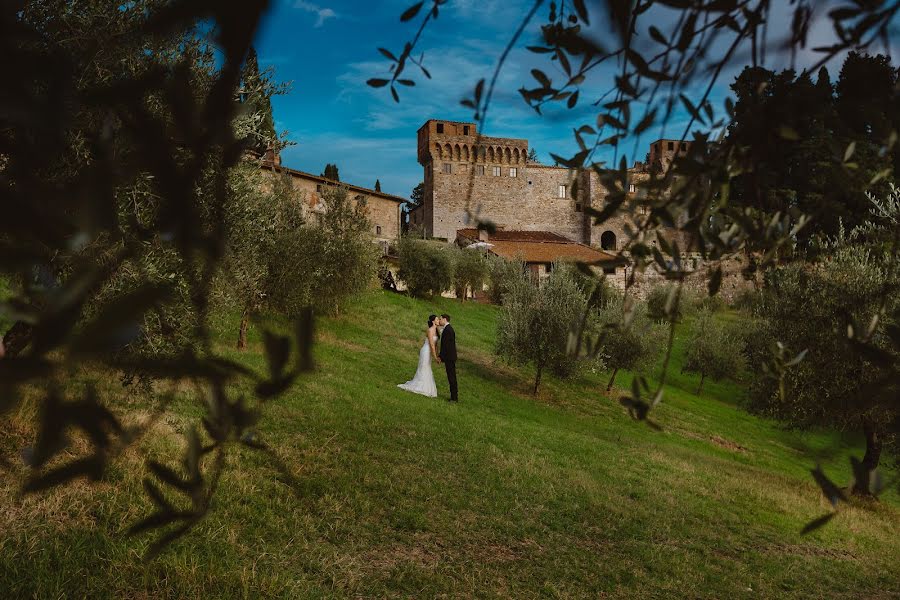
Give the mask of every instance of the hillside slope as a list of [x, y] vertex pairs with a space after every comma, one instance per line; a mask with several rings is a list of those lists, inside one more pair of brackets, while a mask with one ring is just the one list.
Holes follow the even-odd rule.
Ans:
[[[530, 373], [497, 364], [492, 356], [496, 308], [441, 299], [427, 302], [375, 291], [357, 301], [340, 317], [319, 322], [316, 371], [270, 407], [260, 429], [295, 478], [281, 475], [265, 455], [243, 450], [234, 453], [212, 516], [148, 567], [139, 559], [150, 538], [127, 539], [121, 533], [149, 508], [141, 490], [142, 458], [137, 452], [123, 459], [108, 481], [95, 487], [76, 486], [50, 496], [14, 503], [12, 479], [3, 479], [0, 502], [10, 508], [0, 522], [0, 589], [5, 597], [288, 597], [710, 597], [896, 597], [900, 592], [898, 532], [900, 521], [896, 492], [879, 503], [843, 510], [825, 529], [800, 537], [800, 527], [829, 508], [808, 474], [818, 460], [837, 481], [846, 480], [846, 457], [857, 441], [824, 432], [799, 434], [746, 414], [734, 406], [739, 389], [732, 384], [706, 384], [702, 399], [691, 394], [697, 379], [678, 373], [678, 351], [670, 393], [654, 417], [662, 432], [631, 420], [614, 399], [605, 396], [605, 373], [591, 374], [569, 382], [548, 380], [537, 400], [529, 394]], [[447, 381], [437, 366], [439, 400], [415, 396], [394, 387], [413, 376], [426, 315], [446, 311], [452, 315], [460, 350], [460, 405], [446, 403]], [[164, 425], [168, 439], [143, 446], [146, 454], [174, 459], [179, 432], [198, 411], [186, 401]], [[248, 353], [232, 354], [258, 370], [264, 368], [256, 329]], [[232, 341], [238, 323], [222, 322], [222, 345]]]

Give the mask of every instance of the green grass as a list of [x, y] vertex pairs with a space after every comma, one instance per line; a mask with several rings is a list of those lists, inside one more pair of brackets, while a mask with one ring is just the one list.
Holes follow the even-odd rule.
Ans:
[[[96, 486], [78, 485], [51, 495], [14, 502], [14, 481], [6, 475], [0, 521], [0, 589], [3, 597], [254, 597], [314, 598], [327, 597], [647, 597], [888, 598], [900, 595], [899, 499], [893, 490], [880, 502], [846, 507], [828, 526], [805, 537], [800, 527], [829, 508], [808, 474], [818, 460], [836, 480], [847, 482], [847, 454], [859, 451], [859, 439], [831, 432], [792, 432], [739, 410], [741, 388], [730, 382], [707, 382], [702, 397], [694, 396], [698, 378], [679, 373], [684, 331], [679, 332], [666, 399], [652, 417], [662, 432], [630, 419], [615, 399], [603, 393], [608, 375], [601, 372], [562, 382], [548, 379], [537, 399], [530, 395], [531, 372], [496, 364], [492, 356], [496, 308], [441, 299], [429, 303], [379, 291], [361, 298], [339, 318], [320, 321], [316, 370], [270, 407], [260, 429], [297, 478], [294, 486], [263, 455], [242, 449], [233, 454], [209, 519], [146, 567], [139, 559], [150, 538], [125, 539], [123, 531], [149, 508], [140, 486], [142, 454], [135, 453], [118, 462], [108, 481]], [[460, 349], [460, 405], [404, 393], [394, 386], [412, 377], [426, 315], [445, 311], [452, 315]], [[143, 452], [175, 459], [179, 432], [198, 411], [186, 401], [159, 430], [164, 440], [144, 443]], [[231, 353], [256, 369], [264, 369], [256, 327], [247, 354]], [[237, 319], [222, 319], [222, 345], [235, 338]], [[14, 430], [25, 436], [22, 415], [13, 415]], [[446, 379], [437, 371], [439, 394], [447, 395]], [[618, 384], [627, 387], [631, 375], [623, 372]]]

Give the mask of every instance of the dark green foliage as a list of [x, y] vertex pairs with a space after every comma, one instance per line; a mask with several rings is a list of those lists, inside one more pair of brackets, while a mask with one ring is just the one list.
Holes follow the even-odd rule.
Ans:
[[741, 375], [745, 367], [744, 347], [742, 337], [734, 327], [716, 319], [710, 310], [702, 310], [697, 316], [693, 325], [693, 334], [689, 340], [682, 369], [685, 372], [699, 374], [700, 378], [697, 394], [701, 393], [703, 385], [707, 377], [717, 381], [727, 377], [736, 378]]
[[[869, 472], [877, 466], [882, 448], [895, 443], [898, 425], [897, 384], [891, 382], [900, 364], [900, 349], [890, 336], [896, 336], [898, 274], [883, 251], [840, 239], [832, 245], [828, 260], [815, 264], [797, 263], [774, 270], [768, 274], [766, 291], [758, 309], [761, 319], [759, 335], [770, 343], [769, 353], [764, 353], [758, 348], [752, 353], [753, 367], [766, 373], [751, 380], [751, 406], [756, 410], [787, 421], [796, 426], [824, 425], [866, 432], [868, 445], [864, 465]], [[771, 348], [777, 341], [781, 349], [773, 359]], [[867, 477], [857, 485], [868, 492]]]
[[420, 182], [411, 192], [408, 204], [413, 208], [418, 206], [422, 203], [424, 195], [424, 182]]
[[[4, 337], [15, 338], [14, 350], [0, 361], [0, 410], [10, 410], [19, 400], [23, 386], [41, 397], [36, 445], [21, 450], [29, 465], [22, 490], [32, 493], [82, 477], [96, 480], [106, 475], [108, 464], [152, 427], [156, 419], [126, 421], [106, 404], [117, 392], [95, 386], [95, 381], [138, 376], [152, 384], [160, 415], [181, 391], [197, 401], [206, 432], [190, 436], [188, 458], [192, 503], [175, 518], [167, 513], [143, 522], [146, 528], [163, 529], [150, 554], [191, 528], [206, 512], [224, 466], [223, 456], [229, 446], [246, 441], [263, 406], [309, 368], [310, 318], [299, 320], [294, 343], [287, 337], [272, 335], [280, 350], [269, 355], [269, 373], [260, 374], [220, 357], [212, 346], [208, 320], [213, 284], [229, 240], [228, 213], [237, 199], [234, 168], [266, 120], [247, 122], [239, 100], [242, 68], [266, 2], [186, 4], [141, 0], [120, 5], [104, 3], [27, 2], [0, 17], [0, 47], [7, 62], [1, 102], [17, 108], [0, 114], [3, 169], [0, 185], [0, 270], [4, 279], [20, 282], [1, 311], [18, 319]], [[81, 431], [89, 444], [71, 446], [69, 432]], [[240, 395], [253, 400], [234, 400], [234, 382], [246, 386]], [[74, 374], [86, 380], [85, 385], [70, 385]], [[178, 488], [188, 484], [162, 475]], [[169, 473], [159, 465], [150, 464], [157, 474]], [[288, 354], [297, 356], [294, 366], [285, 363]], [[212, 452], [217, 459], [204, 462], [202, 455]], [[150, 498], [159, 499], [148, 485]]]
[[416, 297], [428, 297], [440, 294], [451, 289], [453, 284], [454, 264], [451, 250], [446, 244], [405, 237], [399, 243], [399, 267], [398, 276], [405, 284], [410, 294]]
[[488, 275], [489, 264], [486, 256], [481, 250], [456, 247], [453, 257], [453, 288], [458, 299], [465, 300], [469, 294], [481, 294], [483, 286]]
[[307, 305], [327, 314], [336, 313], [352, 295], [368, 288], [374, 279], [378, 265], [377, 246], [372, 242], [371, 225], [367, 217], [365, 206], [352, 200], [345, 187], [328, 188], [323, 195], [325, 209], [319, 224], [284, 230], [275, 235], [273, 252], [267, 254], [269, 265], [266, 286], [271, 304], [286, 315], [295, 315]]
[[673, 284], [661, 284], [655, 286], [648, 292], [646, 300], [647, 312], [650, 319], [659, 322], [677, 322], [683, 319], [693, 308], [692, 298], [690, 293], [677, 285]]
[[381, 190], [381, 186], [379, 178], [378, 180], [377, 178], [374, 186], [374, 190], [380, 192]]
[[526, 268], [523, 262], [516, 260], [510, 260], [494, 255], [488, 256], [488, 296], [491, 302], [495, 304], [502, 304], [504, 296], [512, 289], [522, 281], [526, 280]]
[[535, 368], [533, 393], [537, 394], [544, 372], [549, 371], [557, 377], [564, 378], [574, 374], [579, 364], [578, 359], [571, 357], [568, 347], [571, 335], [576, 332], [586, 305], [584, 290], [579, 287], [573, 271], [561, 265], [556, 265], [550, 274], [539, 286], [523, 277], [514, 284], [503, 297], [503, 305], [498, 322], [496, 352], [504, 360], [516, 365], [533, 364]]
[[324, 172], [320, 175], [325, 178], [336, 182], [340, 182], [339, 171], [337, 165], [329, 163], [325, 167]]
[[730, 199], [738, 206], [749, 207], [770, 215], [780, 212], [798, 218], [801, 213], [813, 216], [814, 221], [800, 232], [798, 241], [805, 246], [813, 235], [836, 235], [841, 224], [851, 229], [862, 224], [868, 216], [869, 206], [864, 191], [883, 192], [892, 177], [889, 172], [900, 154], [895, 150], [886, 154], [881, 150], [899, 119], [895, 106], [896, 70], [885, 56], [866, 56], [851, 52], [845, 60], [837, 83], [833, 87], [827, 69], [821, 68], [815, 82], [806, 71], [798, 75], [792, 71], [777, 73], [761, 68], [746, 68], [731, 86], [737, 97], [734, 120], [729, 127], [729, 138], [739, 149], [741, 159], [749, 168], [732, 180]]
[[530, 162], [536, 163], [540, 163], [540, 162], [536, 149], [533, 147], [531, 147], [528, 154], [527, 159]]
[[611, 376], [607, 385], [607, 391], [611, 390], [619, 370], [641, 371], [654, 365], [664, 347], [665, 339], [664, 328], [649, 318], [646, 303], [625, 302], [625, 298], [620, 293], [609, 291], [601, 301], [603, 305], [590, 317], [589, 325], [591, 332], [596, 335], [600, 359], [611, 372]]
[[239, 99], [244, 106], [246, 112], [254, 122], [253, 129], [255, 133], [251, 142], [252, 148], [261, 153], [277, 145], [278, 137], [275, 127], [270, 97], [272, 93], [271, 72], [260, 73], [256, 49], [251, 45], [241, 73], [241, 87], [239, 93]]

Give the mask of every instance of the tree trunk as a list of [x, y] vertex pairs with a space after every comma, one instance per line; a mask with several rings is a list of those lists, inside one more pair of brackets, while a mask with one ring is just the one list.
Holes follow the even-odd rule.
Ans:
[[856, 475], [852, 493], [857, 495], [872, 496], [871, 483], [872, 475], [879, 464], [882, 447], [882, 441], [874, 426], [869, 420], [864, 421], [864, 431], [866, 442], [866, 450], [859, 471]]
[[17, 356], [27, 347], [31, 340], [33, 328], [30, 324], [22, 321], [16, 321], [10, 328], [3, 337], [3, 344], [5, 348], [5, 355], [11, 357]]
[[611, 391], [613, 385], [619, 368], [615, 368], [612, 373], [612, 375], [609, 381], [606, 389], [607, 391]]
[[541, 363], [538, 363], [537, 368], [535, 381], [533, 391], [533, 395], [537, 395], [541, 379], [543, 367]]
[[697, 389], [696, 393], [698, 396], [701, 392], [705, 378], [705, 373], [701, 373], [701, 377], [698, 388]]
[[247, 334], [249, 326], [250, 308], [247, 304], [242, 312], [237, 343], [237, 349], [242, 350], [246, 349], [247, 343]]

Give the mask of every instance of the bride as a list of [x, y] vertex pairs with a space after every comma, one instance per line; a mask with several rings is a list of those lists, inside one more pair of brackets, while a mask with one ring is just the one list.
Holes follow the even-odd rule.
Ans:
[[437, 361], [437, 353], [435, 347], [437, 336], [437, 327], [435, 323], [436, 315], [429, 315], [425, 339], [419, 353], [418, 367], [413, 379], [396, 387], [430, 397], [437, 397], [436, 385], [431, 366], [431, 358], [434, 357]]

